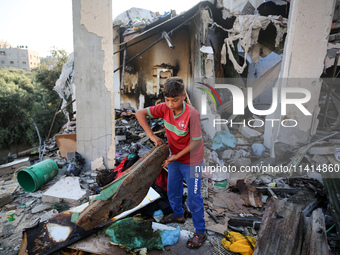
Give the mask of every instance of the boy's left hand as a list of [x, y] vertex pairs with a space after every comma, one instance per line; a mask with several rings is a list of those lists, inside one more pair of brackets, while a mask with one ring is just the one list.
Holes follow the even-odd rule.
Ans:
[[162, 166], [163, 168], [167, 166], [172, 162], [177, 160], [177, 159], [176, 155], [172, 155], [172, 156], [167, 158], [163, 163]]

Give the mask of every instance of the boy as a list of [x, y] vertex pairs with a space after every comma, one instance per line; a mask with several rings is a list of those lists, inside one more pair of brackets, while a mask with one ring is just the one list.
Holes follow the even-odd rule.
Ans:
[[193, 224], [196, 230], [194, 236], [188, 240], [187, 247], [191, 249], [199, 248], [207, 239], [205, 232], [204, 209], [203, 199], [201, 195], [201, 180], [198, 173], [195, 172], [197, 166], [202, 170], [204, 155], [204, 149], [200, 126], [200, 116], [197, 110], [184, 102], [186, 95], [184, 88], [183, 79], [178, 77], [169, 77], [164, 84], [164, 89], [165, 103], [139, 110], [136, 114], [138, 121], [153, 142], [158, 146], [162, 144], [162, 140], [153, 133], [147, 121], [147, 115], [153, 118], [163, 118], [167, 137], [171, 155], [163, 163], [162, 167], [168, 166], [168, 196], [170, 204], [174, 213], [167, 216], [160, 222], [165, 223], [175, 222], [180, 223], [185, 223], [182, 205], [183, 185], [183, 177], [188, 185], [188, 199], [187, 197], [188, 206], [192, 214]]

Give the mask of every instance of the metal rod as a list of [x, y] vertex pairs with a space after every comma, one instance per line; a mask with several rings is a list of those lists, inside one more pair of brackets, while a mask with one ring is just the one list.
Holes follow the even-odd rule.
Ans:
[[170, 37], [169, 36], [167, 32], [163, 31], [162, 36], [166, 41], [169, 47], [169, 48], [174, 49], [174, 46], [172, 42]]
[[36, 123], [33, 123], [35, 127], [36, 131], [38, 135], [39, 141], [39, 162], [43, 161], [42, 160], [41, 149], [41, 137], [37, 126]]
[[[163, 40], [163, 36], [161, 36], [158, 40], [153, 43], [137, 54], [131, 58], [124, 64], [120, 66], [116, 69], [113, 71], [115, 72], [119, 70], [124, 66], [142, 54], [151, 48], [155, 45], [162, 40]], [[199, 12], [197, 13], [173, 29], [169, 32], [168, 33], [168, 34], [170, 37], [172, 33], [179, 28], [194, 18], [199, 14]]]
[[77, 100], [75, 99], [73, 100], [64, 107], [57, 112], [59, 113], [65, 109]]
[[65, 109], [70, 105], [76, 101], [76, 99], [73, 100], [64, 107], [62, 109], [58, 110], [60, 106], [63, 99], [61, 99], [56, 112], [53, 119], [48, 135], [46, 139], [46, 141], [49, 139], [52, 131], [52, 129], [54, 125], [56, 117], [59, 113]]
[[[127, 49], [128, 48], [145, 40], [150, 38], [151, 37], [155, 36], [156, 35], [160, 33], [158, 32], [156, 33], [154, 33], [136, 42], [129, 45], [127, 45]], [[122, 48], [117, 51], [112, 54], [116, 54], [124, 50], [124, 48]], [[124, 42], [120, 44], [118, 45], [121, 46], [128, 43], [129, 42]]]
[[53, 126], [54, 126], [55, 120], [58, 113], [58, 111], [61, 105], [63, 99], [60, 99], [60, 101], [58, 105], [57, 110], [55, 114], [51, 125], [50, 128], [48, 135], [46, 139], [47, 140], [48, 140], [51, 134]]

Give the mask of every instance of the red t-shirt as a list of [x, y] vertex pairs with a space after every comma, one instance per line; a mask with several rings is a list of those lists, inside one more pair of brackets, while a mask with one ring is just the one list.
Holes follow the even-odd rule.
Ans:
[[204, 149], [200, 125], [200, 116], [197, 110], [193, 107], [183, 102], [183, 112], [177, 115], [174, 115], [173, 111], [166, 106], [166, 103], [162, 103], [157, 105], [146, 108], [148, 115], [152, 118], [163, 118], [169, 147], [172, 155], [176, 155], [177, 154], [190, 144], [191, 139], [194, 140], [200, 140], [201, 144], [192, 151], [184, 155], [180, 159], [176, 160], [181, 163], [188, 164], [192, 165], [199, 164], [203, 161], [204, 157]]

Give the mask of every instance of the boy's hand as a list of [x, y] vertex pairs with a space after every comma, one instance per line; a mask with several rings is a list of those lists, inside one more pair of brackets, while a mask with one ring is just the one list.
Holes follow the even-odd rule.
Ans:
[[176, 155], [172, 155], [172, 156], [167, 158], [163, 163], [162, 166], [163, 168], [167, 166], [172, 162], [177, 160], [177, 156]]
[[156, 147], [161, 145], [163, 143], [161, 139], [157, 136], [156, 135], [152, 135], [151, 137], [150, 135], [150, 139], [154, 142]]

